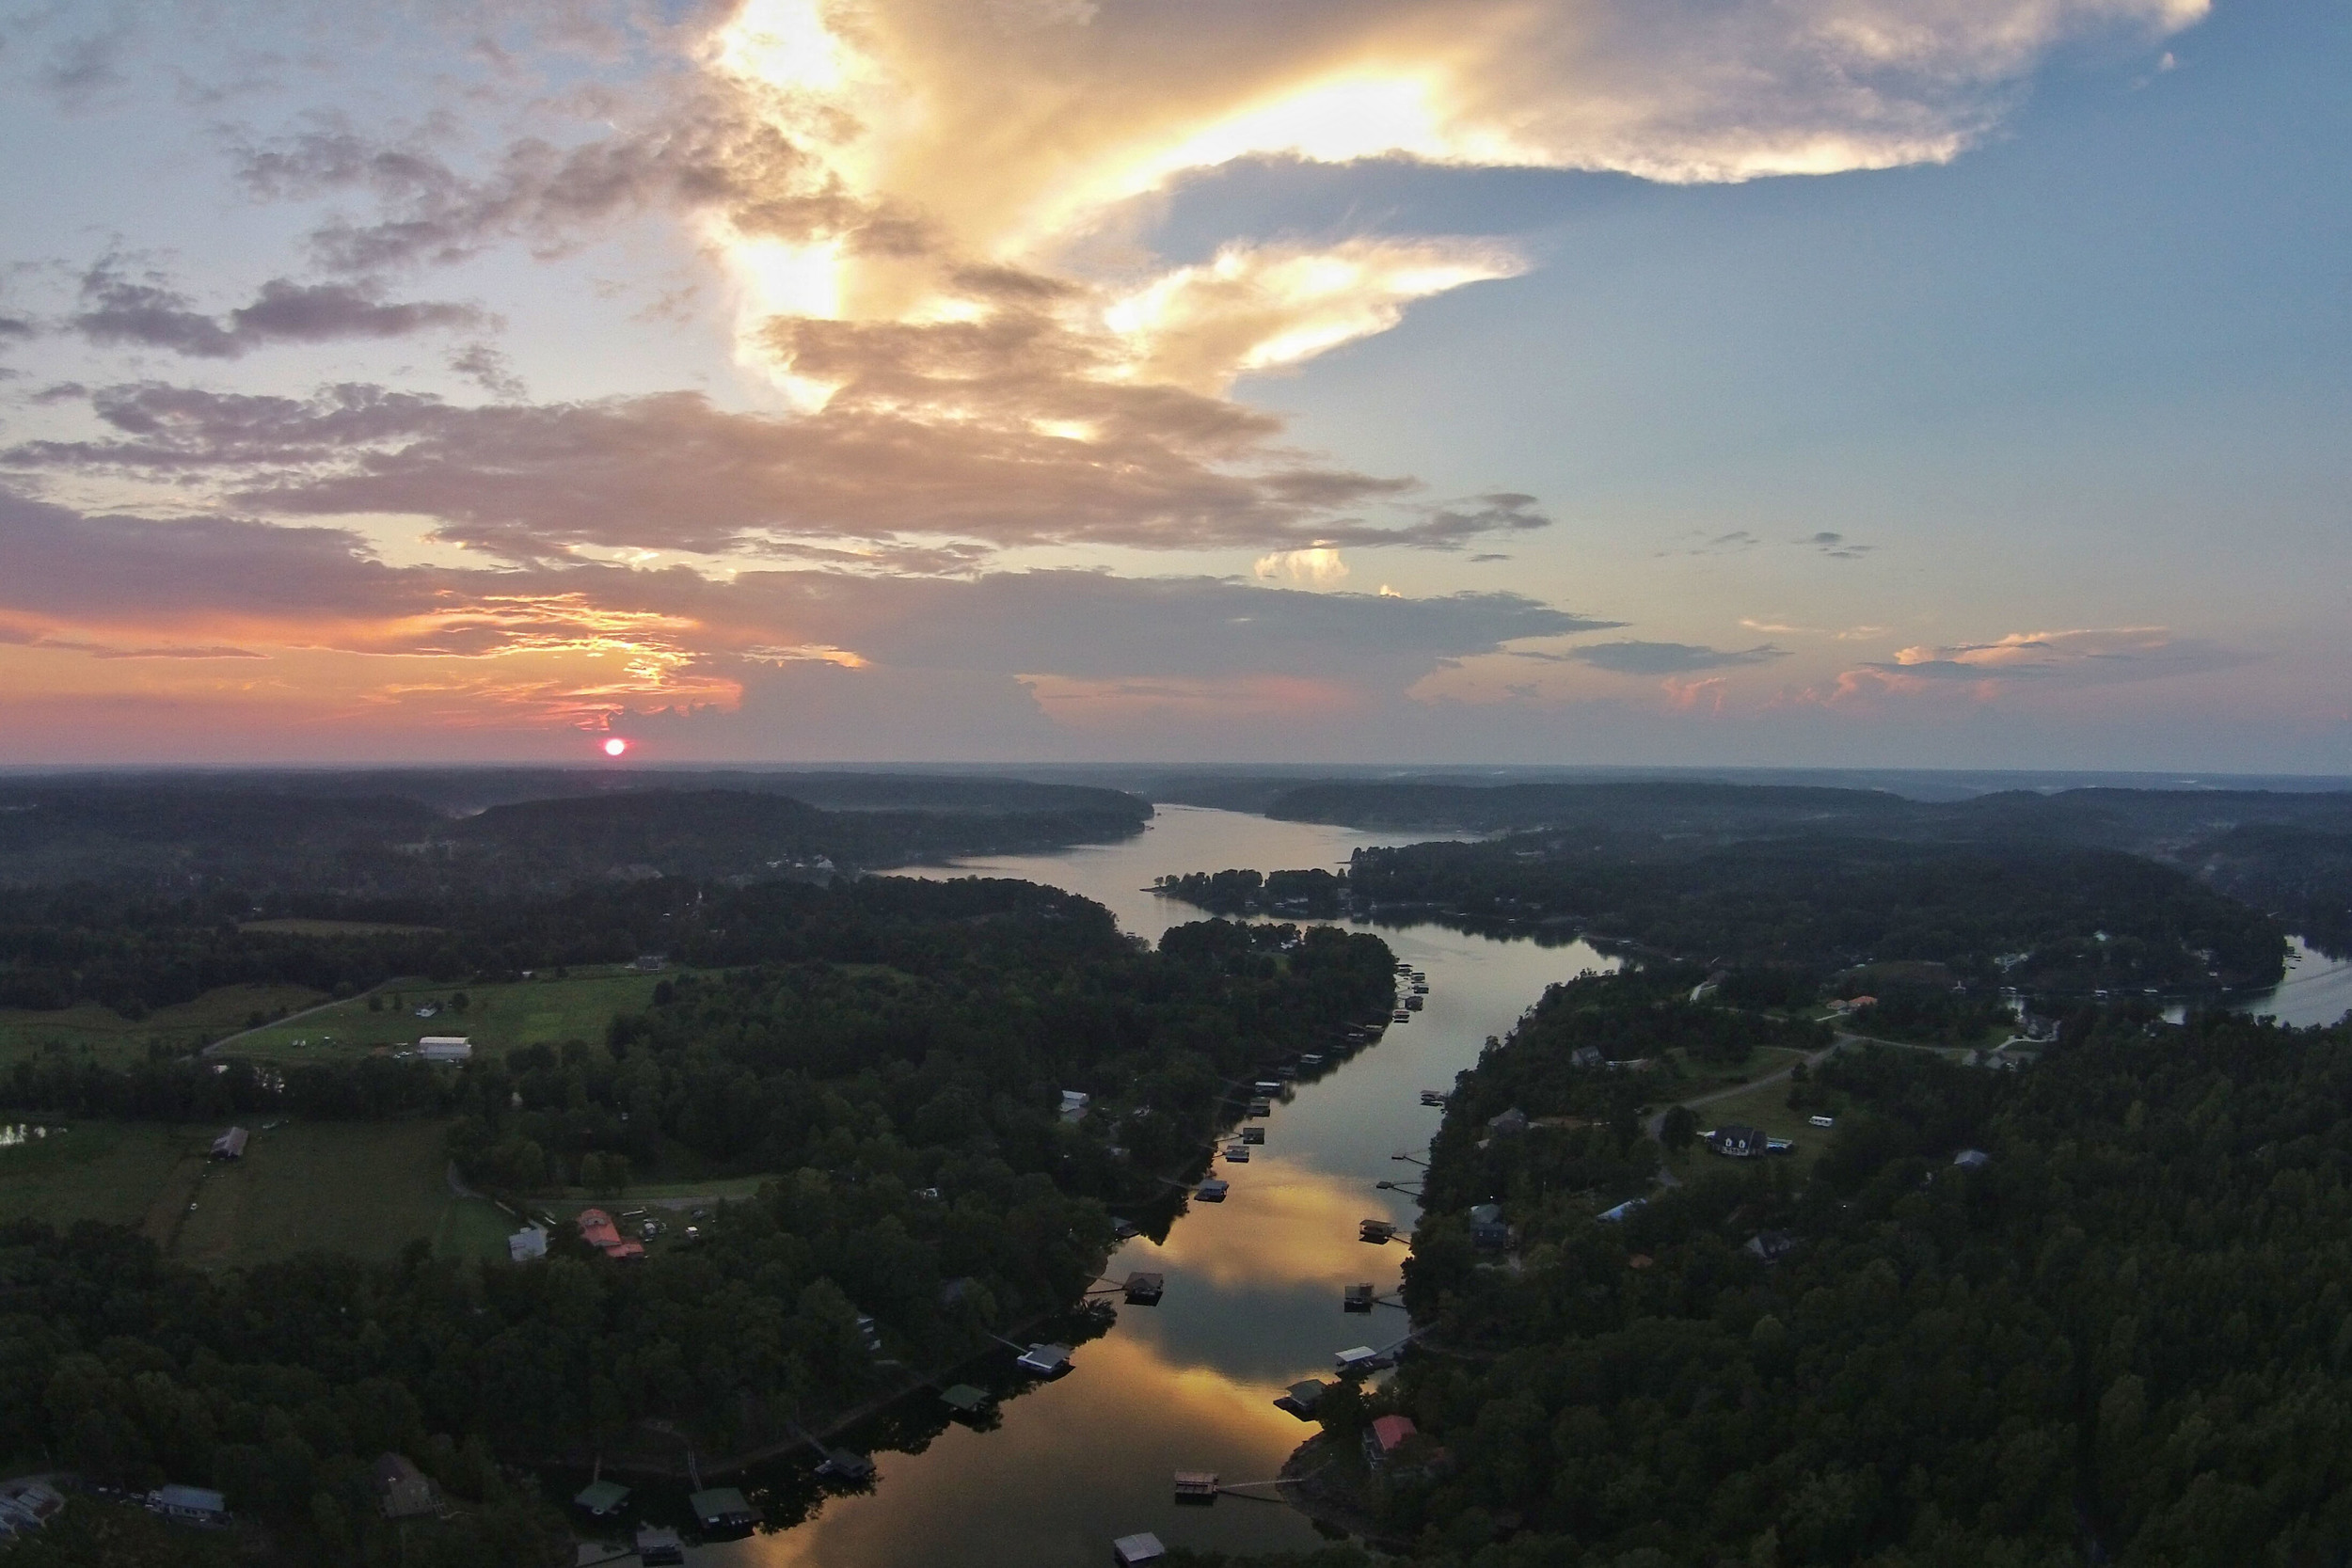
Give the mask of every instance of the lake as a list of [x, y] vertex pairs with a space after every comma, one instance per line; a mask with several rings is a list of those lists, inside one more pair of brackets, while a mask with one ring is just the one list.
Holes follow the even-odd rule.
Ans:
[[[1175, 1505], [1170, 1480], [1177, 1469], [1216, 1470], [1227, 1483], [1271, 1480], [1295, 1447], [1317, 1431], [1270, 1403], [1291, 1381], [1332, 1375], [1332, 1354], [1354, 1344], [1389, 1345], [1406, 1332], [1401, 1309], [1343, 1314], [1343, 1287], [1365, 1281], [1393, 1292], [1406, 1249], [1358, 1241], [1359, 1220], [1389, 1216], [1409, 1231], [1416, 1212], [1410, 1197], [1375, 1185], [1417, 1174], [1392, 1153], [1422, 1154], [1442, 1113], [1419, 1104], [1422, 1088], [1443, 1088], [1553, 982], [1615, 963], [1582, 942], [1547, 947], [1418, 926], [1379, 934], [1431, 984], [1425, 1009], [1318, 1081], [1298, 1086], [1263, 1122], [1267, 1141], [1246, 1164], [1216, 1164], [1232, 1191], [1224, 1204], [1193, 1204], [1157, 1246], [1146, 1238], [1126, 1243], [1104, 1269], [1114, 1280], [1137, 1268], [1165, 1273], [1168, 1293], [1157, 1307], [1121, 1307], [1110, 1333], [1077, 1348], [1070, 1374], [1003, 1403], [1001, 1427], [983, 1433], [952, 1424], [921, 1453], [876, 1452], [879, 1476], [871, 1494], [832, 1498], [811, 1521], [785, 1532], [697, 1549], [693, 1562], [745, 1568], [883, 1568], [928, 1562], [961, 1568], [1100, 1568], [1115, 1537], [1149, 1529], [1171, 1544], [1242, 1550], [1298, 1549], [1319, 1542], [1310, 1522], [1282, 1503], [1225, 1496], [1210, 1507]], [[1197, 808], [1164, 805], [1145, 834], [1122, 843], [910, 874], [1011, 876], [1062, 887], [1105, 904], [1127, 930], [1155, 941], [1170, 926], [1203, 917], [1199, 911], [1143, 891], [1154, 877], [1192, 870], [1342, 867], [1357, 847], [1402, 844], [1421, 835], [1381, 835]]]

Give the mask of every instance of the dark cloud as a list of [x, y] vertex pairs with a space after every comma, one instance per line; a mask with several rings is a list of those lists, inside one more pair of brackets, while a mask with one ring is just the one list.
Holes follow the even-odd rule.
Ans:
[[81, 279], [82, 310], [71, 319], [72, 327], [94, 344], [156, 347], [195, 357], [233, 358], [271, 343], [308, 343], [354, 339], [389, 339], [432, 329], [480, 325], [485, 318], [478, 308], [447, 302], [384, 303], [373, 285], [353, 283], [300, 284], [281, 277], [264, 283], [255, 300], [219, 319], [191, 309], [191, 301], [154, 273], [132, 275], [116, 257], [97, 262]]
[[[8, 465], [213, 483], [230, 505], [265, 513], [323, 517], [384, 514], [428, 516], [443, 537], [518, 561], [554, 561], [580, 546], [722, 552], [860, 540], [898, 549], [964, 542], [993, 547], [1077, 543], [1172, 549], [1401, 545], [1451, 550], [1483, 535], [1547, 527], [1523, 495], [1488, 495], [1462, 507], [1415, 508], [1400, 501], [1413, 482], [1305, 467], [1274, 444], [1278, 421], [1218, 397], [1067, 373], [1083, 348], [1047, 322], [993, 320], [922, 326], [793, 322], [803, 372], [842, 383], [822, 412], [797, 416], [730, 412], [687, 391], [563, 404], [454, 405], [430, 396], [344, 385], [305, 399], [230, 394], [150, 383], [101, 389], [92, 404], [114, 438], [25, 443], [0, 454]], [[1396, 520], [1371, 520], [1343, 508], [1387, 506]]]
[[1874, 546], [1853, 543], [1838, 532], [1824, 531], [1791, 542], [1798, 545], [1812, 547], [1821, 554], [1834, 559], [1857, 559], [1872, 550]]
[[34, 335], [35, 329], [30, 322], [20, 318], [0, 316], [0, 339], [18, 339], [28, 338]]
[[1073, 570], [983, 574], [966, 578], [885, 577], [814, 569], [746, 572], [721, 582], [682, 568], [649, 571], [602, 565], [501, 569], [386, 566], [351, 532], [209, 515], [167, 520], [88, 514], [0, 491], [0, 624], [92, 646], [120, 642], [110, 628], [140, 627], [137, 642], [116, 657], [238, 657], [216, 629], [234, 625], [236, 643], [478, 656], [538, 644], [626, 621], [633, 637], [696, 658], [794, 663], [808, 648], [847, 650], [879, 667], [1096, 679], [1221, 680], [1264, 673], [1399, 689], [1443, 660], [1493, 652], [1514, 639], [1568, 635], [1610, 625], [1512, 594], [1468, 594], [1421, 599], [1262, 588], [1216, 578], [1133, 578]]
[[518, 403], [527, 400], [528, 388], [504, 355], [489, 344], [477, 342], [466, 346], [450, 356], [447, 362], [451, 370], [470, 380], [502, 402]]
[[232, 149], [239, 180], [260, 198], [306, 200], [344, 192], [373, 197], [378, 213], [366, 219], [334, 218], [314, 232], [310, 243], [320, 265], [363, 275], [391, 266], [460, 261], [499, 242], [520, 239], [541, 256], [564, 255], [598, 229], [653, 210], [720, 210], [742, 233], [800, 239], [842, 235], [862, 250], [897, 251], [919, 242], [919, 226], [850, 197], [834, 177], [719, 82], [704, 82], [687, 96], [641, 108], [636, 123], [568, 147], [534, 136], [505, 145], [479, 172], [458, 168], [421, 140], [399, 144], [364, 135], [334, 117], [321, 117], [294, 135]]
[[1570, 649], [1558, 653], [1523, 652], [1521, 657], [1583, 663], [1611, 673], [1636, 675], [1669, 675], [1766, 663], [1787, 657], [1787, 651], [1769, 644], [1743, 650], [1719, 650], [1700, 645], [1627, 640]]

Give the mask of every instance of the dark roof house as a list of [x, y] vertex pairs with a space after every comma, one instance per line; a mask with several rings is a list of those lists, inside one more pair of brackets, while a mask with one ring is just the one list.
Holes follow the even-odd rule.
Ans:
[[380, 1456], [372, 1468], [373, 1479], [385, 1517], [394, 1519], [438, 1514], [442, 1502], [437, 1484], [404, 1455], [389, 1451]]

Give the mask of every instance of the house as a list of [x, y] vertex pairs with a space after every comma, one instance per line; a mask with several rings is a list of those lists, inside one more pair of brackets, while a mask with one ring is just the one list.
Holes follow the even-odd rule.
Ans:
[[1749, 1158], [1760, 1156], [1767, 1152], [1769, 1139], [1763, 1132], [1756, 1128], [1734, 1124], [1717, 1129], [1708, 1136], [1708, 1147], [1717, 1154], [1732, 1158]]
[[1387, 1464], [1404, 1444], [1418, 1435], [1416, 1426], [1408, 1417], [1391, 1414], [1376, 1418], [1364, 1434], [1363, 1443], [1366, 1462], [1376, 1469]]
[[1491, 1135], [1515, 1135], [1524, 1133], [1529, 1126], [1529, 1117], [1523, 1110], [1514, 1107], [1489, 1119], [1488, 1126]]
[[1511, 1238], [1510, 1227], [1502, 1221], [1500, 1207], [1494, 1203], [1476, 1205], [1470, 1211], [1470, 1233], [1473, 1243], [1481, 1248], [1497, 1249], [1507, 1246]]
[[1596, 1215], [1598, 1220], [1605, 1223], [1621, 1223], [1631, 1216], [1634, 1212], [1646, 1206], [1646, 1200], [1636, 1196]]
[[548, 1243], [548, 1231], [536, 1226], [532, 1226], [508, 1236], [510, 1259], [516, 1263], [546, 1258]]
[[1953, 1164], [1960, 1168], [1973, 1171], [1984, 1168], [1991, 1163], [1991, 1156], [1984, 1150], [1970, 1148], [1960, 1151], [1954, 1156]]
[[1083, 1092], [1066, 1089], [1061, 1091], [1059, 1115], [1063, 1120], [1074, 1122], [1083, 1118], [1088, 1113], [1090, 1102], [1090, 1096]]
[[240, 1160], [245, 1156], [250, 1133], [242, 1127], [232, 1126], [217, 1136], [211, 1145], [210, 1158], [224, 1160]]
[[18, 1480], [0, 1486], [0, 1541], [27, 1530], [43, 1528], [66, 1507], [65, 1497], [51, 1486], [34, 1480]]
[[642, 973], [659, 973], [666, 968], [666, 956], [656, 954], [638, 955], [632, 961], [629, 968]]
[[642, 1259], [646, 1255], [641, 1243], [625, 1239], [619, 1234], [612, 1217], [601, 1209], [588, 1208], [581, 1211], [576, 1222], [581, 1239], [603, 1252], [607, 1257], [618, 1259]]
[[417, 1055], [428, 1063], [446, 1064], [461, 1064], [469, 1061], [473, 1049], [468, 1037], [427, 1036], [417, 1040]]
[[1597, 1069], [1604, 1066], [1606, 1061], [1604, 1054], [1597, 1046], [1585, 1046], [1571, 1053], [1570, 1065], [1579, 1069]]
[[1796, 1238], [1787, 1233], [1778, 1231], [1760, 1231], [1749, 1239], [1741, 1250], [1767, 1263], [1774, 1262], [1794, 1249], [1797, 1243]]
[[439, 1514], [442, 1499], [437, 1484], [404, 1455], [388, 1451], [378, 1458], [371, 1472], [384, 1515], [390, 1520]]
[[145, 1500], [148, 1509], [173, 1522], [207, 1528], [226, 1528], [231, 1523], [223, 1494], [213, 1490], [175, 1484], [167, 1484], [150, 1493]]

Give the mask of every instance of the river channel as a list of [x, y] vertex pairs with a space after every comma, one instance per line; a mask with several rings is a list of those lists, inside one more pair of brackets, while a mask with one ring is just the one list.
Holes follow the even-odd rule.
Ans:
[[[1420, 1104], [1419, 1090], [1444, 1087], [1553, 982], [1615, 963], [1588, 945], [1493, 940], [1424, 924], [1379, 931], [1399, 958], [1429, 976], [1426, 1009], [1361, 1053], [1279, 1101], [1249, 1164], [1216, 1166], [1232, 1189], [1223, 1205], [1192, 1204], [1157, 1245], [1145, 1237], [1127, 1243], [1105, 1267], [1112, 1279], [1138, 1268], [1165, 1273], [1168, 1293], [1157, 1307], [1121, 1307], [1109, 1332], [1078, 1347], [1069, 1374], [1003, 1402], [1001, 1426], [983, 1432], [951, 1424], [918, 1453], [878, 1450], [871, 1492], [830, 1498], [809, 1521], [782, 1532], [695, 1549], [691, 1561], [728, 1568], [1099, 1568], [1114, 1537], [1149, 1529], [1170, 1544], [1239, 1550], [1295, 1549], [1318, 1543], [1312, 1524], [1284, 1504], [1227, 1496], [1206, 1508], [1175, 1504], [1170, 1479], [1177, 1469], [1216, 1471], [1227, 1483], [1271, 1480], [1293, 1449], [1315, 1430], [1271, 1404], [1289, 1382], [1330, 1374], [1334, 1352], [1354, 1344], [1389, 1345], [1406, 1332], [1403, 1311], [1384, 1307], [1368, 1318], [1342, 1313], [1342, 1288], [1365, 1280], [1392, 1292], [1406, 1249], [1358, 1241], [1358, 1221], [1385, 1215], [1409, 1230], [1417, 1215], [1409, 1196], [1375, 1185], [1417, 1173], [1391, 1154], [1423, 1152], [1441, 1113]], [[909, 874], [1011, 876], [1069, 889], [1109, 907], [1124, 929], [1152, 940], [1200, 911], [1145, 891], [1156, 876], [1195, 870], [1342, 867], [1357, 847], [1404, 844], [1422, 835], [1383, 835], [1200, 808], [1163, 805], [1145, 834], [1122, 843]], [[2237, 1004], [2296, 1023], [2332, 1022], [2352, 1002], [2352, 968], [2299, 943], [2285, 985]]]
[[[1170, 1478], [1177, 1469], [1215, 1470], [1227, 1483], [1271, 1480], [1295, 1447], [1316, 1431], [1271, 1404], [1291, 1381], [1330, 1374], [1335, 1351], [1400, 1339], [1407, 1326], [1401, 1309], [1343, 1314], [1342, 1288], [1363, 1281], [1394, 1291], [1406, 1247], [1360, 1243], [1358, 1221], [1382, 1215], [1412, 1227], [1412, 1199], [1375, 1185], [1417, 1174], [1391, 1153], [1422, 1153], [1441, 1113], [1420, 1105], [1420, 1089], [1444, 1087], [1553, 982], [1614, 962], [1583, 943], [1546, 947], [1419, 926], [1379, 932], [1403, 960], [1426, 973], [1431, 989], [1425, 1009], [1343, 1065], [1278, 1102], [1249, 1164], [1216, 1165], [1232, 1189], [1223, 1205], [1192, 1204], [1156, 1245], [1146, 1237], [1125, 1244], [1104, 1271], [1115, 1279], [1136, 1268], [1165, 1273], [1168, 1293], [1157, 1307], [1120, 1307], [1110, 1332], [1077, 1348], [1068, 1375], [1003, 1402], [1001, 1426], [984, 1433], [951, 1424], [920, 1453], [875, 1452], [879, 1474], [871, 1493], [830, 1498], [811, 1520], [785, 1532], [696, 1549], [691, 1561], [732, 1568], [1100, 1568], [1115, 1537], [1149, 1529], [1169, 1544], [1239, 1550], [1297, 1549], [1319, 1542], [1311, 1522], [1282, 1503], [1223, 1496], [1211, 1507], [1175, 1505]], [[1163, 806], [1146, 833], [1123, 843], [913, 874], [1011, 876], [1062, 887], [1105, 904], [1127, 930], [1152, 940], [1200, 911], [1142, 890], [1157, 876], [1193, 870], [1342, 867], [1356, 847], [1412, 840], [1189, 807]]]

